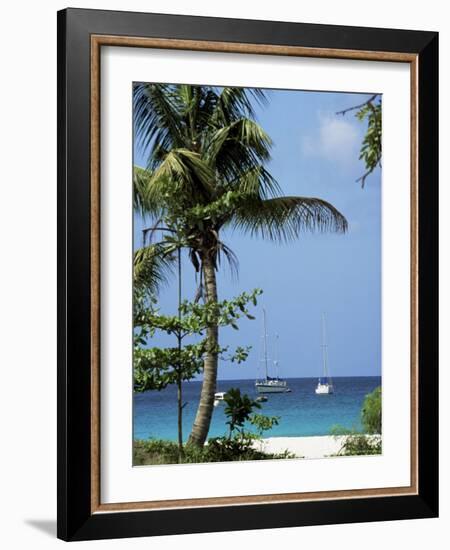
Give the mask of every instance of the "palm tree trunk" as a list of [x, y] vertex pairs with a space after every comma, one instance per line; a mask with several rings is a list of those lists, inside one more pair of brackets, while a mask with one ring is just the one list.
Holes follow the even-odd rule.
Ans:
[[[210, 325], [206, 330], [206, 335], [211, 351], [205, 354], [204, 362], [203, 381], [199, 404], [191, 433], [189, 439], [189, 443], [201, 447], [204, 445], [209, 431], [214, 405], [214, 395], [216, 391], [218, 360], [218, 325]], [[205, 281], [205, 296], [207, 302], [217, 302], [217, 292], [216, 275], [214, 265], [208, 254], [205, 254], [202, 260], [202, 264]]]

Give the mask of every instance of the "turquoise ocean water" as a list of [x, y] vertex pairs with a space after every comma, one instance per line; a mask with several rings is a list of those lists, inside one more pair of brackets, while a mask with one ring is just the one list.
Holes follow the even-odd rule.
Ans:
[[[273, 428], [270, 432], [266, 432], [265, 436], [308, 436], [329, 434], [333, 425], [339, 424], [348, 428], [361, 428], [359, 420], [361, 407], [366, 395], [381, 385], [381, 377], [339, 377], [333, 379], [335, 391], [333, 395], [315, 395], [314, 390], [318, 378], [288, 378], [288, 385], [292, 392], [283, 394], [269, 394], [267, 402], [261, 404], [262, 408], [257, 413], [281, 417], [279, 425]], [[150, 391], [134, 395], [134, 439], [145, 439], [149, 438], [177, 440], [177, 416], [176, 387], [170, 387], [162, 391]], [[200, 394], [201, 382], [191, 381], [183, 384], [184, 417], [183, 421], [184, 439], [187, 439], [194, 420]], [[223, 402], [214, 409], [209, 437], [225, 435], [227, 429]], [[234, 386], [253, 397], [257, 396], [253, 380], [227, 380], [218, 382], [217, 391], [226, 391]]]

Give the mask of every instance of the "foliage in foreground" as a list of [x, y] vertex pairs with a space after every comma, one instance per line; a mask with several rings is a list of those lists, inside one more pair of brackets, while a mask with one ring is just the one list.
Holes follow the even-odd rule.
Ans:
[[[287, 451], [277, 454], [266, 453], [254, 443], [262, 440], [263, 433], [279, 423], [279, 417], [271, 417], [260, 414], [255, 414], [253, 410], [261, 408], [260, 404], [241, 392], [238, 388], [231, 388], [224, 396], [225, 406], [225, 413], [227, 417], [228, 434], [221, 437], [210, 438], [206, 446], [200, 447], [188, 443], [183, 448], [183, 453], [179, 454], [179, 446], [172, 442], [163, 440], [134, 441], [134, 465], [216, 462], [259, 460], [287, 458], [292, 458], [296, 456]], [[246, 421], [256, 428], [257, 434], [245, 429]]]
[[381, 435], [376, 434], [370, 435], [358, 432], [355, 430], [349, 430], [336, 425], [331, 431], [335, 437], [342, 437], [342, 444], [336, 456], [374, 455], [381, 454], [382, 450], [382, 442]]
[[378, 387], [366, 396], [361, 411], [361, 420], [365, 433], [372, 434], [381, 434], [382, 430], [382, 398], [381, 387]]
[[236, 437], [230, 438], [221, 437], [217, 438], [210, 438], [207, 445], [201, 448], [195, 445], [185, 445], [183, 456], [179, 459], [178, 445], [174, 442], [165, 440], [136, 440], [134, 443], [133, 463], [135, 466], [144, 465], [154, 465], [188, 463], [203, 463], [237, 461], [262, 460], [288, 458], [293, 458], [293, 455], [288, 452], [277, 454], [264, 453], [253, 446], [254, 438], [246, 438]]
[[362, 433], [354, 429], [350, 430], [341, 426], [337, 425], [332, 428], [331, 433], [336, 437], [344, 436], [341, 448], [337, 455], [341, 456], [372, 455], [381, 454], [382, 450], [382, 440], [381, 436], [382, 426], [381, 387], [378, 387], [366, 396], [361, 409], [361, 422], [363, 429]]
[[374, 455], [381, 454], [382, 450], [382, 445], [381, 436], [368, 436], [364, 434], [352, 434], [346, 438], [338, 455], [348, 456], [361, 455]]

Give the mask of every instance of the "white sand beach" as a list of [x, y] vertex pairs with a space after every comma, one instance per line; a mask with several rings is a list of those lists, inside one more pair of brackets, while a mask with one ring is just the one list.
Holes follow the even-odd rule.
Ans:
[[333, 437], [335, 436], [312, 436], [308, 437], [275, 437], [263, 439], [261, 442], [256, 443], [265, 452], [272, 453], [281, 453], [287, 450], [299, 457], [310, 458], [321, 458], [338, 453], [342, 446], [343, 440], [346, 436]]

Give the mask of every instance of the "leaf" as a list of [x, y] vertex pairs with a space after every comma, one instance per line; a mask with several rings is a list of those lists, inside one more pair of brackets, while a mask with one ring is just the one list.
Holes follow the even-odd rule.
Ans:
[[167, 284], [168, 280], [173, 273], [174, 266], [176, 259], [164, 244], [160, 243], [156, 243], [139, 249], [135, 252], [134, 257], [133, 271], [134, 279], [134, 285], [136, 289], [145, 288], [152, 292], [158, 292], [161, 286]]
[[347, 230], [347, 222], [344, 216], [331, 204], [321, 199], [306, 197], [279, 197], [260, 201], [252, 200], [243, 203], [242, 207], [238, 209], [233, 225], [238, 229], [249, 233], [253, 236], [259, 236], [265, 239], [280, 241], [288, 241], [298, 238], [303, 231], [331, 231], [343, 233]]

